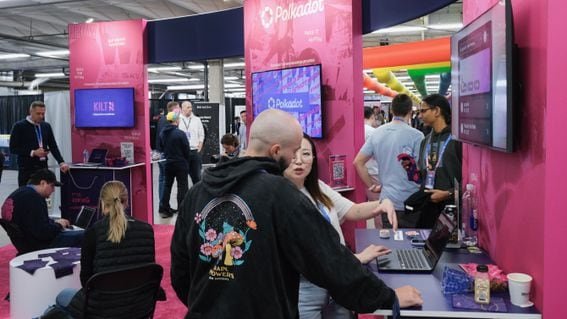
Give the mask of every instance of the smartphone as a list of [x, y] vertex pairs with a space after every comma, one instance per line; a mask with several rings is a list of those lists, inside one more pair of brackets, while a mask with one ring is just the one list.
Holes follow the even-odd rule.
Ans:
[[422, 247], [425, 245], [425, 240], [421, 239], [413, 239], [412, 238], [411, 243], [413, 246]]

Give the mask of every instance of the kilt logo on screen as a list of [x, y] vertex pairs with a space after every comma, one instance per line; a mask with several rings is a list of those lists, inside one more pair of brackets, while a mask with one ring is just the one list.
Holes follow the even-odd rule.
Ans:
[[308, 3], [300, 4], [290, 3], [286, 8], [279, 6], [275, 6], [275, 15], [273, 9], [269, 7], [265, 7], [260, 14], [262, 24], [266, 29], [271, 27], [272, 23], [281, 21], [283, 22], [297, 18], [303, 17], [315, 14], [324, 11], [324, 4], [323, 0], [310, 0], [306, 2]]

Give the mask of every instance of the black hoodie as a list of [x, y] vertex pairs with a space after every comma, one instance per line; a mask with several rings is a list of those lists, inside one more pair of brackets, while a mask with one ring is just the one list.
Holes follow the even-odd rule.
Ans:
[[338, 235], [334, 229], [319, 213], [311, 202], [283, 177], [276, 162], [268, 158], [243, 157], [226, 162], [205, 171], [202, 181], [191, 189], [186, 196], [178, 217], [172, 241], [171, 282], [180, 300], [186, 304], [190, 310], [185, 318], [297, 318], [299, 274], [303, 274], [309, 281], [328, 290], [336, 301], [347, 308], [361, 312], [370, 312], [380, 308], [391, 308], [395, 300], [395, 293], [362, 265], [350, 251], [340, 244]]
[[189, 160], [190, 154], [189, 143], [184, 132], [178, 129], [176, 125], [172, 124], [168, 124], [162, 131], [160, 134], [160, 148], [164, 153], [166, 160], [166, 165], [173, 166], [188, 170], [189, 166]]

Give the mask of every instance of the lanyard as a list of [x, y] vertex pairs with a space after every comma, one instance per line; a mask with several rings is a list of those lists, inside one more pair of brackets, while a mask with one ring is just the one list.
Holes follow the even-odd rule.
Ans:
[[43, 148], [42, 135], [42, 133], [40, 125], [34, 125], [35, 127], [35, 131], [39, 147]]
[[[435, 170], [439, 167], [441, 162], [442, 162], [442, 157], [447, 146], [452, 137], [450, 134], [449, 136], [444, 143], [441, 148], [440, 150], [439, 148], [440, 140], [438, 140], [437, 145], [438, 143], [437, 149], [438, 155], [437, 157], [437, 161], [436, 165], [434, 169]], [[426, 168], [429, 169], [429, 157], [431, 145], [432, 134], [429, 136], [426, 148], [425, 158], [426, 164]]]
[[325, 219], [327, 222], [331, 223], [330, 217], [328, 213], [326, 208], [322, 204], [318, 202], [317, 205], [319, 210], [321, 214]]

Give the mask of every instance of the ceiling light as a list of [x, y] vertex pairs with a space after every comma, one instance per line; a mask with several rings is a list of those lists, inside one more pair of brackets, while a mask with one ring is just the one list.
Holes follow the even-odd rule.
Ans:
[[400, 25], [402, 26], [397, 26], [393, 27], [380, 29], [372, 32], [374, 34], [397, 33], [414, 33], [421, 32], [426, 30], [426, 28], [421, 26], [408, 26]]
[[150, 72], [161, 71], [177, 71], [182, 70], [182, 68], [178, 66], [166, 66], [162, 67], [154, 67], [148, 68], [149, 73]]
[[243, 62], [237, 62], [233, 63], [228, 63], [224, 64], [224, 67], [227, 68], [231, 68], [244, 67], [245, 65], [245, 63]]
[[27, 58], [31, 56], [30, 55], [21, 53], [14, 53], [12, 54], [0, 54], [0, 60], [11, 59], [23, 58]]
[[239, 77], [235, 76], [227, 76], [223, 78], [226, 80], [239, 80]]
[[171, 78], [169, 79], [152, 79], [148, 80], [148, 83], [165, 83], [182, 82], [187, 82], [190, 80], [187, 78]]
[[198, 78], [189, 78], [190, 83], [191, 82], [196, 82], [201, 80]]
[[185, 67], [188, 69], [195, 70], [204, 70], [204, 65], [190, 65]]
[[94, 18], [87, 18], [89, 19], [85, 20], [85, 23], [92, 23], [94, 20]]
[[167, 90], [193, 90], [204, 89], [204, 85], [202, 84], [197, 84], [195, 85], [183, 85], [171, 86], [167, 86]]
[[70, 50], [55, 50], [53, 51], [44, 51], [38, 52], [35, 54], [42, 56], [51, 57], [64, 56], [69, 55]]
[[37, 78], [55, 78], [68, 77], [62, 72], [56, 72], [54, 73], [36, 73], [34, 76]]
[[232, 84], [228, 83], [230, 84], [226, 84], [225, 83], [224, 88], [244, 88], [244, 86], [240, 84]]
[[426, 26], [430, 29], [439, 30], [460, 30], [463, 26], [463, 24], [461, 23], [449, 23], [445, 24], [434, 24]]

